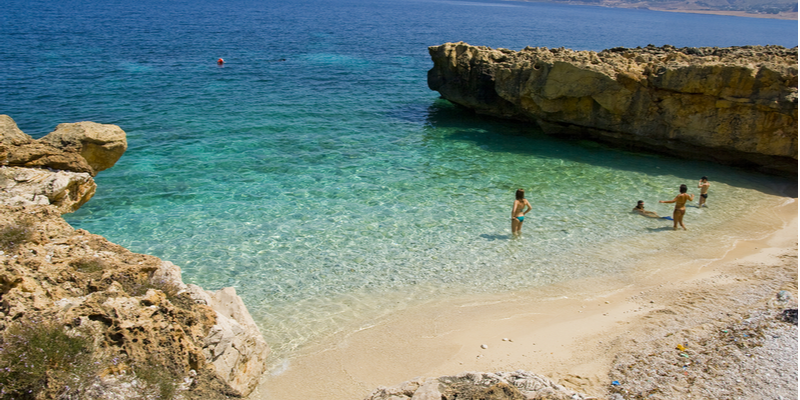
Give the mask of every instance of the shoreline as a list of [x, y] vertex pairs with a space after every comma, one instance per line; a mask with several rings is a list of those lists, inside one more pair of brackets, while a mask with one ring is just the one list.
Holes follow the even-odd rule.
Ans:
[[664, 12], [687, 13], [729, 16], [766, 19], [789, 20], [798, 20], [798, 12], [779, 14], [760, 14], [750, 13], [743, 11], [726, 11], [704, 10], [692, 10], [670, 9], [654, 8], [650, 7], [648, 10]]
[[786, 20], [798, 20], [798, 12], [792, 12], [773, 14], [752, 13], [744, 11], [708, 10], [683, 9], [677, 8], [667, 8], [653, 7], [646, 3], [612, 3], [610, 2], [597, 4], [579, 1], [569, 1], [561, 2], [529, 0], [511, 0], [514, 1], [537, 2], [560, 4], [573, 5], [594, 6], [607, 8], [634, 9], [656, 11], [663, 12], [686, 13], [742, 17], [751, 18]]
[[[795, 261], [788, 269], [796, 271], [797, 241], [797, 197], [775, 209], [783, 223], [766, 237], [738, 241], [720, 257], [705, 261], [700, 265], [686, 265], [649, 271], [634, 271], [633, 276], [614, 276], [586, 279], [513, 293], [474, 296], [433, 302], [400, 311], [373, 325], [347, 334], [335, 335], [310, 348], [280, 371], [264, 376], [261, 385], [247, 398], [283, 400], [310, 398], [361, 399], [380, 386], [391, 386], [418, 377], [436, 377], [470, 371], [491, 372], [525, 370], [544, 376], [573, 390], [594, 396], [607, 395], [615, 356], [635, 350], [625, 346], [655, 328], [649, 325], [660, 318], [675, 318], [673, 309], [684, 309], [687, 295], [693, 304], [705, 302], [709, 291], [721, 294], [712, 308], [719, 306], [727, 299], [736, 299], [743, 289], [741, 285], [750, 284], [746, 266], [773, 262], [782, 256]], [[757, 283], [774, 284], [775, 277], [768, 274], [756, 279]], [[783, 288], [797, 299], [796, 272], [793, 287]], [[682, 319], [692, 313], [693, 306], [677, 313]], [[308, 376], [316, 377], [313, 386], [308, 383]]]

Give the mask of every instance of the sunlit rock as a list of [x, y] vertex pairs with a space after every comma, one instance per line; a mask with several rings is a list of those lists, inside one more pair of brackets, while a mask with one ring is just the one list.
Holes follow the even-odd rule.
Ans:
[[546, 133], [556, 135], [581, 135], [625, 146], [655, 150], [675, 155], [744, 166], [756, 166], [766, 171], [797, 174], [797, 73], [798, 69], [797, 48], [788, 49], [778, 46], [752, 46], [725, 48], [676, 48], [672, 46], [636, 48], [615, 48], [599, 52], [527, 47], [520, 51], [472, 46], [461, 42], [429, 47], [434, 66], [428, 73], [428, 85], [448, 100], [482, 114], [536, 123]]

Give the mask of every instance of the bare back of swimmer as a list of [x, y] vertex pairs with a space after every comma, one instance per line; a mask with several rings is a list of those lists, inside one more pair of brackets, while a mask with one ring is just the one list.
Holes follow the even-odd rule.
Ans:
[[674, 224], [673, 229], [676, 230], [679, 224], [685, 230], [687, 230], [683, 222], [683, 218], [685, 214], [686, 208], [685, 206], [687, 201], [693, 201], [695, 195], [686, 193], [687, 187], [684, 183], [680, 187], [680, 194], [676, 196], [673, 200], [662, 200], [658, 203], [675, 203], [675, 207], [673, 213], [673, 218]]

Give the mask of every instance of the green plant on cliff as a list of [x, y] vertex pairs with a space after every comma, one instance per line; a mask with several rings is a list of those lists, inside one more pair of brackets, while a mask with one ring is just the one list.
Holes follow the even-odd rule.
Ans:
[[89, 274], [102, 271], [107, 268], [106, 263], [102, 259], [95, 257], [84, 257], [70, 263], [70, 264], [76, 271]]
[[170, 281], [164, 280], [153, 280], [149, 278], [144, 279], [133, 277], [120, 277], [117, 280], [122, 286], [126, 293], [131, 296], [144, 296], [149, 289], [153, 289], [161, 291], [166, 295], [167, 299], [173, 299], [181, 289], [178, 285]]
[[178, 389], [177, 384], [176, 377], [180, 377], [183, 375], [182, 371], [172, 371], [163, 364], [151, 358], [145, 362], [136, 364], [133, 367], [134, 372], [137, 379], [143, 381], [145, 388], [142, 398], [156, 398], [162, 400], [169, 400], [173, 399]]
[[33, 222], [28, 219], [22, 219], [16, 223], [7, 224], [0, 227], [0, 250], [7, 251], [13, 251], [21, 244], [30, 239], [33, 233]]
[[83, 385], [92, 380], [98, 370], [98, 363], [94, 363], [92, 338], [85, 335], [73, 335], [68, 333], [63, 325], [57, 321], [31, 320], [10, 325], [3, 334], [0, 346], [0, 399], [26, 399], [59, 398], [79, 391]]

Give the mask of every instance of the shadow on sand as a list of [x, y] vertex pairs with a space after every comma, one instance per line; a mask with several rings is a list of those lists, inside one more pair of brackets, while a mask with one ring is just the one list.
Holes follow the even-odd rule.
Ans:
[[[673, 231], [675, 229], [671, 226], [663, 226], [665, 227], [653, 228], [646, 228], [648, 231], [653, 232]], [[683, 229], [678, 229], [681, 230]]]
[[493, 234], [482, 234], [479, 236], [489, 241], [502, 240], [508, 240], [512, 239], [512, 235], [508, 234], [507, 235]]

